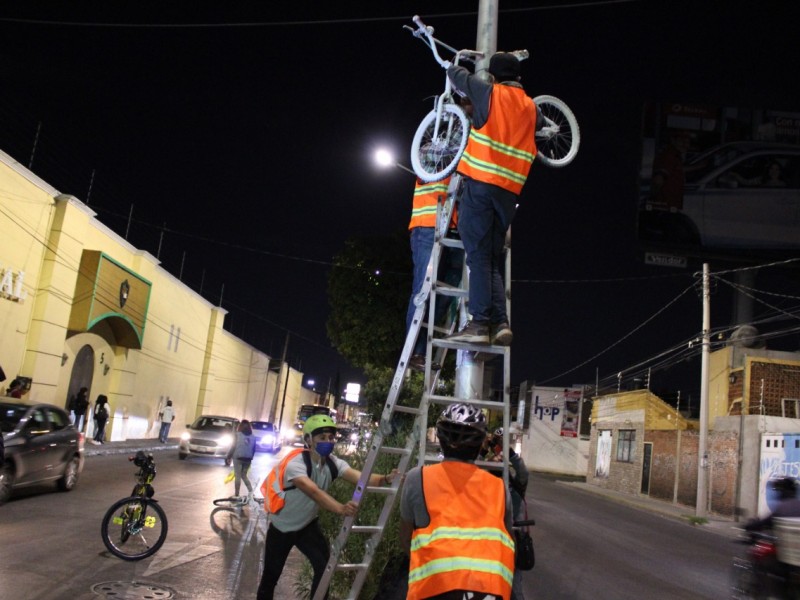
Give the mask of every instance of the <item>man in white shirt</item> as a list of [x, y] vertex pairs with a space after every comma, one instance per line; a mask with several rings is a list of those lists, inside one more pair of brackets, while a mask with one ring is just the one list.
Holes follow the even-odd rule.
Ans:
[[175, 418], [175, 412], [171, 400], [167, 400], [166, 405], [159, 414], [159, 418], [161, 422], [159, 437], [160, 442], [165, 443], [167, 442], [169, 432], [171, 425]]

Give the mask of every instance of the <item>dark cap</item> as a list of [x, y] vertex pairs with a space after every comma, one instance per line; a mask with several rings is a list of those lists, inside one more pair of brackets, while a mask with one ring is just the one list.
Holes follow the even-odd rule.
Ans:
[[502, 52], [498, 52], [491, 57], [488, 71], [499, 81], [504, 81], [516, 78], [520, 76], [520, 61], [513, 54]]

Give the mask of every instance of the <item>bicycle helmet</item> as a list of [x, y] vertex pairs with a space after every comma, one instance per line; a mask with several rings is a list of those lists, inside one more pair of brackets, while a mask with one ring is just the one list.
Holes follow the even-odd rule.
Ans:
[[467, 403], [451, 404], [443, 411], [436, 424], [437, 434], [442, 444], [452, 448], [467, 447], [480, 447], [486, 437], [487, 431], [486, 418], [482, 411]]
[[303, 434], [312, 436], [324, 433], [336, 433], [337, 429], [335, 423], [329, 416], [317, 414], [319, 415], [313, 415], [306, 420], [303, 429]]
[[497, 52], [491, 58], [488, 70], [495, 78], [499, 82], [513, 80], [519, 77], [521, 71], [520, 66], [520, 62], [517, 57], [510, 53], [502, 52]]

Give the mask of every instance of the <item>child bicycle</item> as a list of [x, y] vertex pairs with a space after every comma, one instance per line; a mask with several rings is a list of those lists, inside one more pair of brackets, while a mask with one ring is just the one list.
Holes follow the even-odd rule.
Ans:
[[[412, 141], [411, 162], [414, 172], [422, 181], [431, 182], [443, 179], [455, 170], [467, 144], [470, 127], [469, 117], [453, 97], [451, 82], [446, 75], [445, 91], [435, 99], [434, 109], [423, 118]], [[577, 154], [580, 142], [580, 131], [574, 114], [564, 102], [554, 96], [540, 95], [532, 99], [540, 111], [545, 124], [535, 134], [539, 161], [550, 167], [562, 167], [570, 163]], [[475, 50], [462, 49], [457, 51], [434, 37], [432, 27], [426, 26], [418, 16], [413, 16], [416, 27], [403, 26], [430, 48], [436, 61], [445, 69], [451, 63], [441, 58], [438, 50], [439, 46], [455, 54], [452, 63], [457, 66], [462, 59], [474, 62], [483, 57], [482, 53]], [[528, 50], [512, 52], [520, 61], [529, 57]]]
[[110, 507], [102, 520], [101, 533], [104, 544], [111, 553], [124, 560], [133, 561], [144, 559], [158, 551], [165, 541], [168, 530], [167, 518], [162, 508], [153, 497], [155, 492], [151, 484], [156, 475], [155, 461], [152, 454], [146, 454], [142, 451], [138, 451], [135, 456], [127, 459], [140, 469], [135, 475], [137, 482], [130, 496], [119, 500]]

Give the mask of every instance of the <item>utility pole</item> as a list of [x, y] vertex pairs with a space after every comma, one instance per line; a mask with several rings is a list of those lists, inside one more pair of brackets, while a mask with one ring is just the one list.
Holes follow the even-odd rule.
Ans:
[[699, 427], [697, 492], [696, 497], [696, 517], [705, 517], [707, 512], [708, 494], [707, 476], [708, 468], [707, 438], [708, 428], [708, 387], [710, 347], [710, 313], [709, 264], [704, 262], [702, 276], [702, 350]]
[[[488, 78], [487, 68], [491, 56], [496, 52], [497, 44], [497, 36], [498, 0], [480, 0], [478, 13], [476, 48], [484, 57], [476, 62], [475, 73], [484, 78]], [[455, 384], [455, 395], [466, 400], [474, 400], [482, 398], [483, 385], [484, 363], [475, 360], [475, 352], [469, 351], [458, 351]], [[459, 323], [461, 327], [465, 323]]]
[[[281, 377], [284, 363], [285, 365], [290, 335], [288, 331], [287, 331], [279, 368], [276, 379], [276, 383], [273, 400], [269, 413], [269, 421], [275, 425], [275, 419], [279, 394]], [[280, 428], [280, 423], [278, 423], [278, 427]]]

